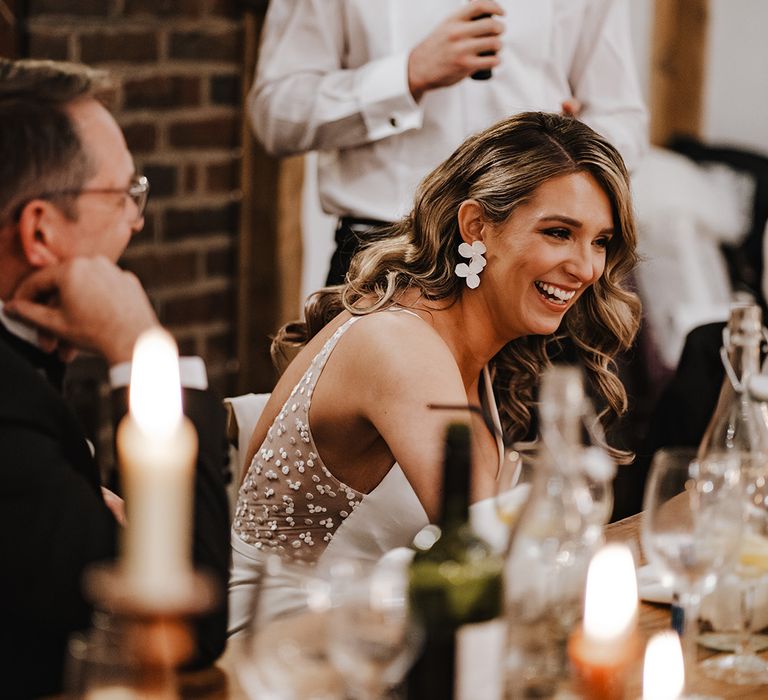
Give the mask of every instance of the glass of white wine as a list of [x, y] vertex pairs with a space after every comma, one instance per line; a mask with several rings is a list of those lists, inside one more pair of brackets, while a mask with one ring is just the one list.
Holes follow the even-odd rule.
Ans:
[[768, 580], [768, 478], [762, 458], [746, 459], [742, 456], [741, 474], [744, 502], [744, 529], [738, 548], [738, 557], [733, 573], [739, 597], [740, 622], [734, 653], [712, 657], [702, 662], [702, 669], [707, 676], [735, 684], [768, 684], [768, 661], [758, 656], [752, 642], [753, 620], [755, 613], [755, 599], [758, 588]]
[[686, 678], [692, 679], [695, 668], [695, 637], [701, 596], [712, 590], [718, 578], [734, 566], [742, 531], [742, 502], [738, 464], [727, 456], [698, 461], [693, 450], [682, 448], [661, 449], [654, 455], [645, 494], [641, 531], [643, 549], [647, 558], [661, 573], [664, 579], [673, 583], [678, 592], [684, 617], [683, 646], [687, 669]]
[[522, 509], [529, 496], [533, 480], [534, 458], [534, 450], [520, 447], [517, 449], [511, 449], [506, 451], [504, 460], [500, 469], [496, 484], [495, 506], [497, 517], [511, 530], [516, 523]]

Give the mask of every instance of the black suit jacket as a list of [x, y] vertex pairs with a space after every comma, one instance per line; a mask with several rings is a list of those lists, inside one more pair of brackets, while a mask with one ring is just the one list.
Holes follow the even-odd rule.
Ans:
[[[0, 621], [0, 660], [3, 697], [33, 697], [60, 691], [67, 637], [74, 631], [88, 627], [92, 609], [81, 593], [81, 574], [92, 563], [115, 558], [118, 526], [101, 497], [98, 467], [89, 450], [82, 428], [73, 411], [36, 365], [42, 355], [0, 328]], [[195, 483], [194, 560], [216, 576], [222, 589], [222, 605], [197, 623], [198, 643], [196, 665], [211, 663], [223, 650], [226, 639], [226, 585], [229, 561], [228, 510], [223, 480], [224, 424], [222, 407], [209, 392], [184, 391], [185, 412], [198, 429], [199, 451]], [[125, 410], [125, 390], [116, 392], [117, 422]]]
[[637, 452], [635, 463], [630, 468], [620, 469], [614, 487], [616, 504], [613, 519], [619, 519], [639, 512], [642, 508], [645, 485], [654, 453], [664, 447], [698, 447], [716, 406], [725, 373], [720, 357], [724, 323], [714, 323], [695, 328], [688, 335], [675, 374], [661, 395], [651, 417], [647, 434]]

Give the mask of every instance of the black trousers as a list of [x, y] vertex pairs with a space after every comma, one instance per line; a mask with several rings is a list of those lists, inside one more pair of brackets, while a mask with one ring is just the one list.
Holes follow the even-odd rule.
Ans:
[[335, 234], [336, 248], [331, 259], [329, 271], [326, 282], [327, 286], [343, 284], [354, 254], [361, 248], [377, 239], [377, 232], [390, 225], [386, 222], [377, 220], [342, 217], [339, 221]]

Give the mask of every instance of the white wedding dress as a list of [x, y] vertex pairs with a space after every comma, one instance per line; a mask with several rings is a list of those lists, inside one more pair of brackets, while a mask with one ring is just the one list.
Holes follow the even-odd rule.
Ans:
[[[239, 491], [232, 529], [232, 565], [229, 596], [229, 634], [236, 635], [246, 629], [253, 615], [255, 594], [258, 587], [260, 618], [269, 618], [301, 608], [306, 604], [299, 582], [310, 566], [324, 567], [335, 558], [350, 558], [374, 562], [392, 549], [410, 546], [414, 537], [428, 522], [427, 514], [399, 465], [395, 462], [383, 479], [371, 492], [364, 494], [339, 481], [324, 464], [314, 443], [308, 417], [313, 390], [331, 353], [343, 335], [361, 317], [352, 317], [336, 330], [313, 360], [268, 430], [266, 438], [253, 458]], [[497, 427], [500, 423], [487, 367], [484, 371], [484, 403]], [[289, 565], [275, 572], [263, 565], [272, 553]], [[503, 459], [503, 444], [499, 438], [499, 456]]]

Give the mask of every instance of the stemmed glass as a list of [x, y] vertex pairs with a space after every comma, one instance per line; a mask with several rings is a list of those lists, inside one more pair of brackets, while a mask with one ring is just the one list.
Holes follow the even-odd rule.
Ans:
[[702, 663], [702, 669], [706, 675], [724, 681], [737, 684], [768, 684], [768, 662], [758, 656], [751, 641], [756, 592], [759, 586], [768, 576], [768, 475], [763, 458], [757, 452], [752, 458], [739, 454], [743, 492], [744, 528], [738, 552], [738, 559], [733, 573], [739, 597], [740, 622], [734, 653], [709, 658]]
[[521, 449], [506, 450], [505, 458], [501, 466], [496, 483], [495, 509], [497, 516], [510, 530], [515, 524], [525, 502], [529, 496], [533, 477], [533, 464], [532, 453], [526, 453]]
[[327, 632], [329, 612], [331, 603], [330, 582], [315, 568], [287, 563], [274, 554], [261, 561], [262, 577], [253, 602], [252, 621], [246, 638], [236, 641], [244, 647], [237, 661], [237, 671], [240, 682], [248, 697], [254, 700], [341, 700], [344, 696], [343, 682], [327, 657]]
[[742, 513], [739, 464], [726, 454], [698, 461], [693, 450], [672, 448], [659, 450], [653, 459], [645, 494], [641, 533], [645, 555], [667, 580], [672, 579], [678, 593], [684, 617], [683, 644], [688, 672], [685, 677], [692, 679], [695, 666], [695, 638], [699, 605], [703, 594], [713, 589], [718, 577], [730, 568], [735, 562], [742, 530]]
[[421, 641], [421, 634], [408, 614], [407, 597], [407, 564], [410, 560], [409, 553], [404, 552], [386, 556], [375, 565], [349, 560], [341, 560], [333, 563], [330, 568], [333, 604], [329, 614], [328, 641], [329, 658], [346, 682], [349, 696], [360, 700], [381, 700], [389, 690], [400, 683], [415, 656]]

